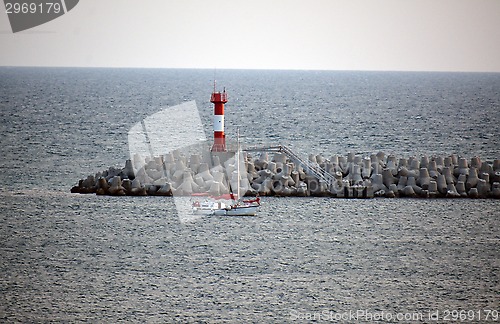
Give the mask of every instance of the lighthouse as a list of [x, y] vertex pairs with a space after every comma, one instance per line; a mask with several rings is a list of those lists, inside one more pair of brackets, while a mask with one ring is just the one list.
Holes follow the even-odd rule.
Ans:
[[227, 103], [227, 94], [225, 90], [221, 93], [215, 91], [215, 83], [214, 86], [214, 91], [211, 96], [211, 101], [214, 105], [214, 117], [213, 121], [214, 139], [214, 143], [211, 150], [213, 152], [227, 152], [225, 140], [224, 125], [224, 104]]

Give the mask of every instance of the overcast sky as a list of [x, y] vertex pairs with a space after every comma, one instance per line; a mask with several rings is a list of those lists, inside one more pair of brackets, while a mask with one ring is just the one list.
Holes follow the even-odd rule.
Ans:
[[82, 66], [117, 67], [220, 68], [366, 70], [482, 71], [500, 72], [500, 0], [231, 0], [81, 0], [75, 8], [60, 18], [23, 32], [12, 33], [3, 5], [0, 14], [0, 66]]

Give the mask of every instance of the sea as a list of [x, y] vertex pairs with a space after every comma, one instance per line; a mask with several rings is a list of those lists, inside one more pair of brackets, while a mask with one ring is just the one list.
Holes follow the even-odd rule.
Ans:
[[173, 197], [114, 197], [72, 194], [69, 189], [88, 175], [114, 167], [122, 167], [130, 157], [128, 131], [136, 124], [158, 112], [194, 100], [207, 139], [211, 140], [213, 107], [210, 100], [215, 78], [218, 91], [225, 88], [230, 99], [226, 105], [226, 136], [234, 138], [238, 127], [243, 141], [253, 145], [287, 145], [305, 159], [310, 154], [367, 156], [381, 151], [399, 157], [444, 156], [480, 157], [483, 162], [500, 158], [500, 73], [317, 71], [177, 69], [47, 68], [0, 67], [0, 323], [90, 323], [294, 323], [317, 322], [348, 323], [471, 323], [500, 322], [500, 200], [488, 199], [359, 199], [262, 197], [262, 208], [256, 217], [200, 217], [187, 221], [179, 217]]

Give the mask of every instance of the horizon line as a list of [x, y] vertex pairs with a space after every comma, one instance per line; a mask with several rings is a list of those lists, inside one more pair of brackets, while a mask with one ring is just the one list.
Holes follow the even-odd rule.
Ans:
[[167, 67], [129, 66], [88, 66], [66, 65], [0, 65], [0, 68], [64, 68], [87, 69], [154, 69], [177, 70], [231, 70], [254, 71], [301, 71], [308, 72], [306, 71], [315, 72], [400, 72], [405, 73], [409, 72], [416, 73], [422, 72], [423, 73], [495, 73], [500, 73], [500, 71], [467, 70], [420, 70], [414, 69], [402, 70], [380, 69], [328, 69], [306, 68], [235, 68], [231, 67], [227, 68], [215, 67]]

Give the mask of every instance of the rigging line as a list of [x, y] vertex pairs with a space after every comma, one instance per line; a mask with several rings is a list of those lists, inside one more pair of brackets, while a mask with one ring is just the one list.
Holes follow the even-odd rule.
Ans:
[[146, 127], [144, 120], [142, 120], [141, 123], [142, 127], [145, 137], [146, 142], [148, 146], [148, 148], [151, 158], [154, 158], [154, 156], [151, 144]]

